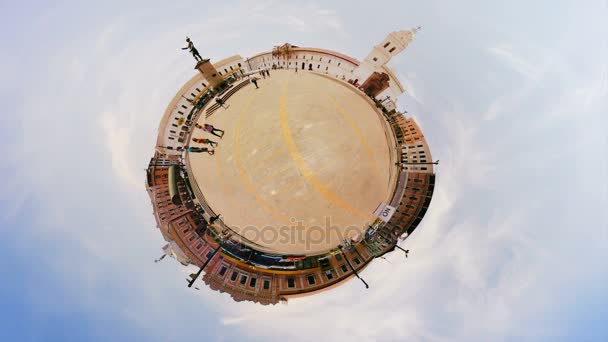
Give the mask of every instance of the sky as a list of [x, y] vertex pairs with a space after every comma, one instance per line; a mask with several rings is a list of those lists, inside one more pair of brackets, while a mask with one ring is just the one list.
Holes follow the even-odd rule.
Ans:
[[[267, 340], [440, 341], [608, 341], [608, 48], [608, 2], [604, 1], [330, 1], [236, 1], [148, 2], [20, 1], [0, 0], [0, 104], [0, 152], [3, 157], [0, 166], [0, 341], [174, 341], [192, 339], [208, 341]], [[171, 258], [155, 264], [164, 242], [154, 220], [150, 200], [144, 188], [145, 169], [153, 151], [159, 120], [175, 92], [194, 74], [191, 56], [180, 50], [187, 34], [203, 56], [216, 60], [235, 54], [246, 57], [284, 43], [335, 50], [362, 60], [389, 32], [423, 26], [407, 49], [389, 63], [407, 89], [397, 105], [414, 117], [423, 130], [435, 159], [440, 159], [433, 202], [417, 231], [401, 245], [411, 250], [408, 260], [397, 252], [371, 264], [362, 274], [370, 289], [353, 280], [333, 290], [270, 307], [240, 302], [202, 286], [199, 292], [186, 288], [188, 270]]]

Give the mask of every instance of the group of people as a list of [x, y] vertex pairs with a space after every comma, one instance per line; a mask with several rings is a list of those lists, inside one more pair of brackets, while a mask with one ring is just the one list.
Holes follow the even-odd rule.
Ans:
[[266, 76], [270, 77], [270, 71], [269, 73], [268, 69], [263, 69], [259, 71], [259, 74], [264, 78], [266, 78]]
[[[202, 126], [196, 122], [195, 127], [201, 129], [205, 132], [209, 133], [220, 138], [221, 139], [226, 131], [217, 128], [210, 124], [205, 124]], [[206, 147], [193, 147], [185, 146], [187, 151], [193, 153], [198, 153], [205, 152], [210, 155], [214, 155], [214, 150]], [[207, 144], [211, 147], [217, 147], [218, 143], [209, 139], [205, 138], [194, 138], [191, 140], [196, 143], [203, 144]], [[221, 131], [221, 134], [217, 133]]]

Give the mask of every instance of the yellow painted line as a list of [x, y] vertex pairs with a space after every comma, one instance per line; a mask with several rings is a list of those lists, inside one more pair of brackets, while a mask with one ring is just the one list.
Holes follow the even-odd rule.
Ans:
[[239, 115], [235, 131], [234, 150], [235, 163], [242, 181], [248, 190], [256, 199], [258, 203], [272, 215], [283, 222], [289, 224], [290, 222], [286, 216], [282, 215], [273, 209], [259, 194], [249, 179], [249, 177], [246, 170], [241, 163], [240, 158], [240, 141], [239, 143], [241, 125], [243, 121], [244, 115], [249, 108], [253, 100], [256, 93], [251, 93]]
[[255, 148], [263, 147], [267, 143], [273, 139], [277, 139], [276, 138], [275, 134], [271, 133], [267, 134], [265, 134], [266, 136], [265, 138], [261, 139], [256, 138], [255, 144], [248, 144]]
[[313, 188], [327, 199], [342, 208], [355, 215], [366, 219], [370, 219], [371, 213], [367, 214], [353, 207], [330, 190], [326, 185], [321, 182], [312, 170], [308, 167], [295, 142], [288, 124], [288, 114], [286, 106], [287, 86], [289, 82], [285, 81], [282, 91], [280, 101], [280, 120], [283, 136], [287, 147], [293, 160], [300, 172], [313, 187]]
[[277, 193], [286, 192], [291, 190], [297, 186], [299, 185], [306, 184], [305, 182], [306, 181], [301, 178], [297, 178], [297, 179], [284, 185], [278, 189], [277, 188]]
[[381, 176], [380, 171], [377, 165], [376, 159], [373, 152], [367, 143], [364, 135], [359, 129], [356, 123], [350, 116], [345, 109], [336, 102], [334, 98], [326, 94], [324, 94], [348, 123], [357, 136], [360, 142], [363, 146], [369, 158], [372, 162], [373, 167], [377, 175]]
[[282, 154], [288, 152], [280, 148], [279, 148], [274, 151], [268, 156], [251, 165], [252, 166], [248, 169], [254, 171], [260, 167], [266, 166], [265, 165], [265, 164], [274, 159], [282, 155]]
[[288, 170], [279, 169], [278, 171], [272, 172], [269, 174], [260, 179], [256, 182], [259, 185], [258, 188], [264, 185], [269, 180], [285, 172], [290, 171]]

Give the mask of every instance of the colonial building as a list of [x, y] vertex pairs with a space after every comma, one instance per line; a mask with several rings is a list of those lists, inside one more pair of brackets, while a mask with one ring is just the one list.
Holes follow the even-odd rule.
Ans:
[[[414, 120], [395, 110], [395, 101], [405, 90], [387, 66], [390, 59], [408, 46], [417, 30], [392, 32], [361, 62], [344, 54], [324, 49], [299, 47], [287, 44], [245, 59], [237, 55], [212, 64], [208, 59], [197, 64], [198, 73], [183, 86], [169, 104], [161, 120], [155, 151], [146, 171], [146, 188], [151, 200], [157, 227], [166, 241], [163, 252], [185, 265], [205, 266], [202, 279], [211, 289], [227, 293], [236, 301], [251, 301], [263, 304], [273, 304], [300, 296], [313, 294], [333, 288], [358, 275], [375, 258], [394, 250], [399, 241], [406, 238], [417, 228], [429, 207], [434, 190], [435, 178], [430, 149], [422, 132]], [[256, 245], [236, 236], [234, 231], [219, 218], [205, 198], [204, 192], [191, 184], [188, 160], [184, 156], [184, 149], [191, 138], [193, 123], [211, 113], [217, 106], [211, 99], [219, 93], [225, 99], [250, 83], [245, 77], [264, 69], [296, 69], [300, 72], [310, 72], [323, 74], [374, 100], [394, 142], [395, 162], [398, 177], [389, 202], [382, 205], [378, 212], [384, 212], [371, 225], [364, 236], [359, 236], [320, 255], [287, 255], [256, 250]], [[217, 91], [225, 81], [227, 90]]]

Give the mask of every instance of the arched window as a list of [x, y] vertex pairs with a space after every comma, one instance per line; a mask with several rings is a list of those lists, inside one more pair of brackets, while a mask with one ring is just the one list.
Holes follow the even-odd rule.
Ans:
[[390, 42], [386, 42], [388, 43], [384, 44], [383, 48], [387, 48], [390, 44]]

